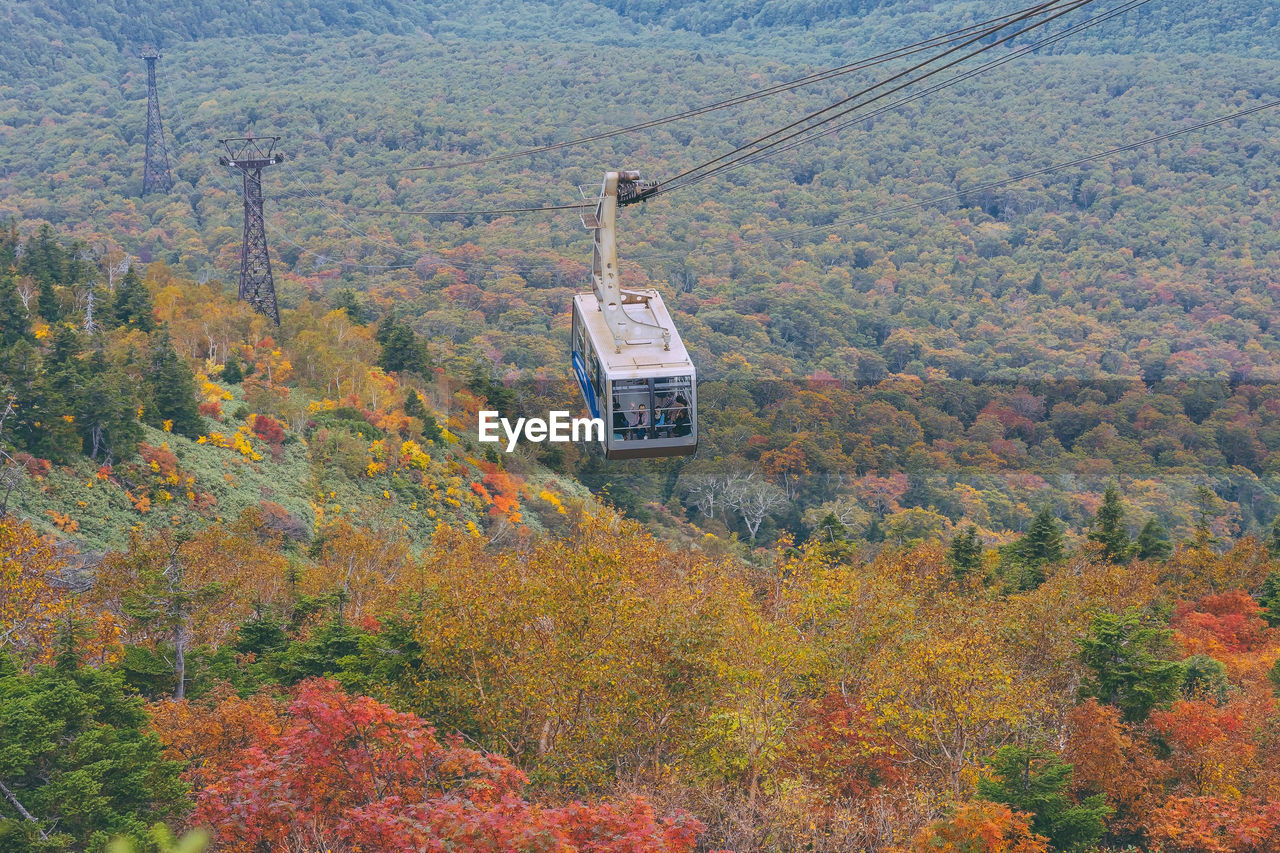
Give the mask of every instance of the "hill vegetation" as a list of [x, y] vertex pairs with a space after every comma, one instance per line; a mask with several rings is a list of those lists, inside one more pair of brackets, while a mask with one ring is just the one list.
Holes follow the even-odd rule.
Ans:
[[[414, 850], [439, 841], [477, 850], [718, 851], [1121, 851], [1255, 853], [1280, 847], [1280, 623], [1280, 254], [1274, 114], [1254, 117], [995, 188], [991, 183], [1273, 100], [1280, 91], [1276, 11], [1243, 4], [1164, 3], [774, 158], [621, 213], [624, 281], [662, 290], [699, 368], [702, 446], [692, 459], [606, 464], [582, 446], [527, 446], [508, 456], [475, 442], [478, 409], [530, 415], [581, 407], [567, 369], [568, 300], [585, 281], [591, 242], [572, 213], [440, 215], [575, 201], [613, 167], [665, 179], [899, 68], [881, 68], [635, 134], [502, 162], [418, 171], [556, 142], [702, 105], [990, 16], [973, 3], [494, 3], [468, 12], [421, 4], [27, 4], [8, 10], [0, 55], [0, 721], [0, 847], [17, 851], [102, 851], [116, 835], [138, 850], [172, 850], [172, 833], [209, 828], [214, 849]], [[239, 176], [216, 165], [218, 137], [279, 133], [287, 160], [265, 174], [281, 324], [275, 328], [234, 298], [241, 215]], [[160, 94], [177, 184], [169, 194], [140, 196], [146, 89], [138, 42], [162, 47]]]

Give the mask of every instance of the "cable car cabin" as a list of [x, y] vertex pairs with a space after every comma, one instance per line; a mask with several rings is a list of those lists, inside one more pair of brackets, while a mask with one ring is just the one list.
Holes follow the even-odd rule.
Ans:
[[692, 454], [696, 449], [698, 433], [695, 369], [658, 292], [651, 290], [625, 290], [620, 287], [614, 231], [617, 203], [637, 200], [641, 191], [654, 185], [641, 183], [637, 172], [607, 172], [594, 213], [582, 214], [584, 227], [594, 232], [592, 293], [574, 296], [571, 341], [573, 367], [590, 414], [606, 423], [604, 452], [607, 459], [646, 458]]
[[[572, 365], [591, 415], [605, 420], [604, 452], [607, 459], [646, 458], [692, 454], [697, 446], [696, 372], [682, 342], [674, 331], [667, 350], [660, 338], [649, 344], [616, 347], [594, 294], [579, 294], [573, 300], [572, 337]], [[657, 324], [673, 329], [669, 316], [659, 296], [651, 290], [645, 293], [651, 297], [645, 312], [651, 312]]]

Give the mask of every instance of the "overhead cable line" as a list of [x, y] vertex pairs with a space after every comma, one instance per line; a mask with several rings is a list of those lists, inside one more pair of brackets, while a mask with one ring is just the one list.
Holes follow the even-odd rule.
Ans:
[[753, 154], [746, 158], [736, 161], [735, 166], [753, 165], [775, 156], [795, 149], [806, 143], [835, 134], [853, 125], [875, 118], [907, 104], [970, 79], [1023, 56], [1054, 44], [1073, 35], [1122, 15], [1153, 0], [1129, 0], [1126, 3], [1074, 25], [1065, 31], [1044, 38], [1039, 41], [1020, 47], [1006, 55], [958, 75], [863, 114], [848, 118], [833, 126], [816, 129], [811, 133], [792, 140], [783, 146]]
[[[1280, 107], [1280, 98], [1242, 110], [1112, 148], [1002, 179], [983, 183], [962, 190], [931, 197], [917, 202], [906, 203], [878, 210], [855, 217], [834, 220], [830, 223], [779, 233], [767, 233], [741, 238], [749, 242], [760, 242], [766, 239], [788, 240], [818, 232], [828, 232], [835, 228], [860, 225], [890, 215], [924, 209], [933, 205], [963, 198], [973, 193], [1000, 188], [1116, 155]], [[687, 258], [691, 252], [687, 250], [678, 253], [639, 255], [629, 258], [629, 262], [653, 261], [674, 258]], [[702, 256], [738, 251], [739, 247], [720, 250], [699, 250]]]
[[[1006, 43], [1014, 38], [1095, 1], [1088, 0], [1047, 0], [1013, 14], [994, 19], [997, 23], [980, 30], [968, 29], [969, 36], [958, 44], [858, 92], [719, 157], [681, 173], [656, 189], [640, 195], [643, 200], [690, 185], [732, 167], [734, 162], [720, 162], [746, 150], [745, 156], [752, 156], [888, 95], [933, 76], [966, 60]], [[535, 206], [500, 209], [449, 210], [441, 209], [412, 210], [354, 206], [347, 206], [352, 211], [373, 214], [444, 217], [496, 216], [587, 209], [595, 206], [594, 199], [570, 204], [543, 204]], [[1045, 18], [876, 96], [825, 118], [815, 119], [856, 99], [1001, 31], [1012, 25], [1040, 16], [1047, 14]], [[809, 122], [809, 126], [753, 151], [747, 150], [777, 135]], [[722, 163], [703, 175], [693, 176], [696, 172], [718, 163]], [[937, 44], [945, 44], [955, 40], [939, 37]]]
[[485, 165], [578, 146], [605, 139], [637, 132], [795, 90], [879, 65], [961, 39], [978, 30], [986, 31], [991, 26], [1022, 14], [1026, 9], [1002, 15], [879, 54], [744, 94], [699, 107], [579, 138], [497, 155], [452, 163], [405, 167], [371, 171], [363, 174], [395, 174], [419, 171], [436, 171]]
[[848, 219], [838, 219], [824, 226], [814, 226], [779, 235], [776, 239], [784, 239], [838, 226], [856, 225], [880, 216], [924, 208], [943, 201], [958, 199], [975, 192], [998, 188], [1147, 146], [1210, 127], [1280, 107], [1280, 100], [1274, 100], [1247, 109], [1197, 123], [1193, 125], [1106, 150], [1010, 177], [973, 186], [962, 191], [958, 191]]
[[[1071, 0], [1065, 5], [1059, 5], [1058, 0], [1050, 0], [989, 31], [983, 33], [826, 107], [708, 161], [690, 168], [659, 184], [653, 189], [638, 194], [636, 201], [652, 198], [696, 183], [740, 165], [742, 161], [809, 132], [820, 126], [957, 65], [1089, 4], [1096, 0]], [[931, 64], [1013, 24], [1029, 20], [1042, 14], [1047, 16], [993, 42], [886, 90], [876, 93], [878, 89], [922, 69]], [[857, 99], [877, 93], [863, 101]], [[824, 116], [841, 107], [840, 111]]]
[[406, 209], [365, 207], [353, 205], [343, 205], [349, 210], [356, 212], [376, 214], [421, 216], [444, 218], [451, 217], [496, 216], [546, 212], [556, 212], [570, 210], [581, 210], [595, 207], [596, 202], [592, 200], [568, 204], [553, 204], [525, 207], [498, 209], [451, 210], [437, 209]]

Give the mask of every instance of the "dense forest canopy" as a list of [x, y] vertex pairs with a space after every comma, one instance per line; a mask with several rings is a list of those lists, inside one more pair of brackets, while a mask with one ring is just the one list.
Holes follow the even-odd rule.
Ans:
[[[1280, 253], [1274, 210], [1276, 143], [1267, 113], [991, 190], [983, 185], [1263, 103], [1280, 91], [1276, 61], [1211, 53], [1198, 35], [1176, 52], [1158, 52], [1170, 28], [1147, 26], [1150, 6], [1058, 44], [1056, 54], [1029, 56], [745, 169], [623, 212], [620, 235], [625, 280], [664, 289], [707, 385], [706, 447], [692, 464], [598, 466], [589, 458], [545, 458], [647, 519], [657, 504], [691, 521], [767, 537], [784, 528], [802, 536], [836, 508], [862, 532], [879, 516], [928, 511], [930, 536], [977, 521], [988, 538], [1020, 533], [1046, 500], [1077, 531], [1113, 478], [1136, 500], [1135, 531], [1152, 515], [1183, 537], [1191, 533], [1195, 489], [1207, 483], [1224, 503], [1224, 529], [1263, 531], [1280, 502], [1268, 405], [1280, 365], [1273, 321]], [[481, 167], [403, 173], [404, 166], [447, 164], [581, 136], [797, 78], [808, 72], [785, 28], [767, 47], [742, 34], [696, 46], [695, 35], [626, 26], [604, 14], [588, 41], [612, 32], [619, 45], [481, 40], [451, 17], [452, 34], [291, 34], [265, 42], [249, 36], [172, 42], [160, 63], [160, 94], [177, 184], [169, 195], [139, 198], [145, 88], [143, 63], [125, 54], [70, 51], [47, 70], [49, 84], [6, 88], [0, 108], [6, 175], [0, 210], [28, 234], [40, 221], [59, 226], [97, 253], [118, 249], [198, 280], [230, 281], [237, 267], [241, 213], [238, 176], [216, 165], [218, 137], [247, 132], [282, 134], [286, 163], [267, 170], [268, 222], [282, 304], [291, 309], [353, 288], [375, 316], [396, 308], [451, 373], [533, 384], [509, 398], [516, 407], [576, 407], [565, 365], [568, 297], [582, 285], [591, 243], [573, 215], [446, 218], [403, 214], [420, 209], [488, 209], [571, 202], [607, 168], [628, 167], [660, 180], [830, 102], [900, 66], [868, 71], [633, 135]], [[705, 466], [769, 479], [788, 499], [758, 528], [731, 513], [699, 513], [694, 493]], [[908, 485], [892, 502], [877, 506], [858, 496], [862, 478], [898, 476]], [[991, 13], [938, 6], [918, 25], [932, 34]], [[856, 56], [909, 40], [906, 26], [876, 40], [842, 42]], [[1231, 32], [1265, 44], [1267, 14], [1234, 19]], [[537, 3], [520, 5], [534, 31], [551, 23]], [[896, 214], [879, 211], [954, 193], [959, 197]], [[868, 386], [906, 375], [924, 384], [878, 391]], [[560, 30], [582, 26], [567, 4]], [[893, 411], [893, 424], [852, 441]], [[876, 27], [876, 13], [840, 25]], [[1131, 52], [1115, 38], [1151, 39]], [[841, 416], [794, 416], [812, 408]]]

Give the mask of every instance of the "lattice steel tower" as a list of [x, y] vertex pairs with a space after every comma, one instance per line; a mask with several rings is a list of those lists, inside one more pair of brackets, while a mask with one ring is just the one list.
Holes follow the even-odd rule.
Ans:
[[254, 309], [270, 318], [278, 326], [279, 315], [265, 231], [262, 188], [262, 168], [283, 162], [284, 155], [273, 150], [280, 137], [220, 139], [227, 152], [227, 156], [219, 158], [219, 163], [239, 170], [243, 176], [244, 228], [239, 286], [239, 298], [249, 303]]
[[158, 52], [149, 48], [143, 51], [142, 56], [147, 65], [148, 99], [145, 157], [142, 195], [158, 192], [167, 192], [174, 187], [160, 113], [156, 83], [156, 63], [159, 58]]

